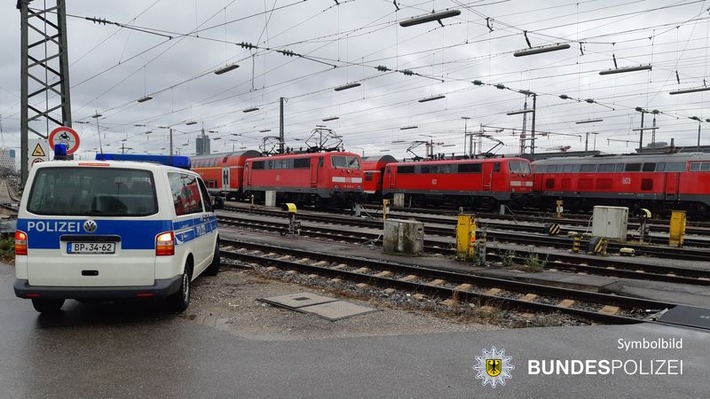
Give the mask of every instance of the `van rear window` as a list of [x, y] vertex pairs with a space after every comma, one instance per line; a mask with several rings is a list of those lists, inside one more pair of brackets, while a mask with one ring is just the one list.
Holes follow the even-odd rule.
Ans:
[[30, 191], [27, 208], [29, 212], [41, 215], [90, 215], [113, 216], [144, 216], [157, 213], [158, 207], [154, 188], [153, 177], [151, 171], [119, 168], [58, 167], [60, 168], [43, 168], [37, 172]]

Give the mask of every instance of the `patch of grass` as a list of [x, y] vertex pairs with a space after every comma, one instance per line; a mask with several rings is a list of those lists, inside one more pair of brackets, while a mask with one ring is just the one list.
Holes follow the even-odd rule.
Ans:
[[540, 259], [537, 254], [529, 254], [529, 255], [526, 261], [525, 267], [527, 271], [537, 273], [542, 272], [548, 261], [547, 255], [544, 260]]
[[515, 260], [516, 254], [514, 250], [505, 250], [507, 251], [503, 252], [501, 257], [502, 263], [504, 267], [509, 268], [513, 267], [515, 264]]
[[0, 237], [0, 261], [6, 263], [14, 263], [15, 251], [14, 244], [15, 246], [14, 235], [4, 236]]

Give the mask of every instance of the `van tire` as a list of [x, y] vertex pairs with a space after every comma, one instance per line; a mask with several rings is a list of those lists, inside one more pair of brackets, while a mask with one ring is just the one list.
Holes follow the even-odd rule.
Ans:
[[167, 304], [169, 309], [173, 312], [177, 313], [181, 313], [185, 311], [188, 307], [190, 302], [191, 288], [191, 273], [190, 269], [186, 267], [185, 271], [181, 277], [181, 283], [178, 291], [167, 298]]
[[46, 299], [32, 298], [32, 304], [36, 311], [46, 314], [50, 314], [59, 312], [65, 301], [65, 299]]
[[215, 245], [213, 259], [209, 266], [205, 270], [205, 275], [211, 276], [215, 276], [218, 274], [220, 266], [220, 251], [219, 242], [217, 241]]

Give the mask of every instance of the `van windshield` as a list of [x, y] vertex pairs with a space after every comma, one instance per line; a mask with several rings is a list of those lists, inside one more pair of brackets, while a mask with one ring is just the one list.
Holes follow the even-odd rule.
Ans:
[[29, 193], [27, 210], [32, 213], [43, 215], [90, 215], [113, 216], [144, 216], [157, 213], [158, 208], [151, 171], [129, 169], [97, 167], [57, 167], [38, 170]]

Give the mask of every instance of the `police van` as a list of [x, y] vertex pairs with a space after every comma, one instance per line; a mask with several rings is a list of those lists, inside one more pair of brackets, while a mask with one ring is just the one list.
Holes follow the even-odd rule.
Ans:
[[64, 160], [35, 164], [30, 171], [20, 205], [15, 236], [15, 260], [16, 276], [14, 291], [18, 297], [31, 299], [36, 311], [47, 313], [60, 311], [66, 299], [87, 300], [108, 300], [142, 298], [164, 298], [172, 311], [181, 312], [189, 306], [191, 281], [201, 274], [214, 275], [218, 273], [220, 261], [217, 222], [213, 209], [220, 205], [211, 203], [206, 186], [198, 174], [189, 170], [189, 157], [98, 154], [95, 161]]

